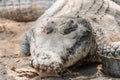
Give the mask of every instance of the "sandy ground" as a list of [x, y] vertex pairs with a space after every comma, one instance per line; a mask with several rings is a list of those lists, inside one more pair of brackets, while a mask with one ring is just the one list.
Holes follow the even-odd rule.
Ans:
[[35, 73], [34, 69], [33, 69], [29, 66], [29, 62], [31, 57], [25, 57], [20, 54], [20, 50], [21, 48], [20, 43], [23, 35], [31, 26], [33, 22], [26, 23], [24, 22], [17, 22], [9, 20], [4, 19], [0, 19], [0, 80], [120, 80], [120, 78], [115, 78], [105, 75], [100, 71], [101, 67], [101, 65], [96, 63], [82, 66], [79, 66], [73, 67], [66, 71], [63, 76], [51, 78], [47, 78], [45, 79], [39, 78], [38, 74], [36, 73]]

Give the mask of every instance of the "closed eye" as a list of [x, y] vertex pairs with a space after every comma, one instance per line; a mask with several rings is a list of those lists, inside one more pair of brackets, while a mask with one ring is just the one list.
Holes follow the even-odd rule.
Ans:
[[88, 31], [83, 32], [83, 34], [80, 38], [81, 40], [85, 40], [87, 37], [88, 39], [88, 37], [91, 33], [91, 32], [87, 30]]
[[71, 19], [68, 23], [64, 24], [64, 25], [61, 29], [61, 33], [64, 35], [68, 34], [74, 31], [78, 28], [78, 25], [72, 20]]
[[74, 27], [72, 27], [64, 30], [64, 34], [68, 34], [76, 30], [78, 28]]

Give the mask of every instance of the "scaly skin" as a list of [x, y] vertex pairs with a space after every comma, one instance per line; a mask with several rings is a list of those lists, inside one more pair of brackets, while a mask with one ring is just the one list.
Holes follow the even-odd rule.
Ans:
[[34, 21], [35, 20], [44, 13], [44, 11], [52, 5], [56, 0], [48, 0], [50, 1], [46, 0], [34, 0], [36, 1], [32, 0], [1, 0], [0, 3], [0, 17], [10, 19], [12, 20], [25, 22], [26, 20], [26, 22], [30, 21]]
[[[95, 57], [101, 54], [102, 54], [106, 55], [110, 53], [114, 56], [118, 56], [120, 54], [119, 51], [120, 50], [119, 45], [120, 36], [117, 34], [120, 34], [120, 28], [119, 26], [120, 22], [120, 17], [119, 19], [120, 13], [120, 6], [114, 3], [113, 1], [109, 0], [58, 0], [55, 4], [44, 13], [34, 24], [30, 30], [26, 33], [25, 37], [22, 42], [23, 50], [22, 52], [26, 55], [31, 55], [32, 57], [31, 63], [32, 67], [36, 69], [40, 74], [41, 77], [50, 76], [56, 75], [57, 74], [68, 67], [73, 65], [78, 61], [82, 62], [85, 58], [90, 61], [94, 62], [98, 59]], [[50, 74], [52, 75], [47, 75]]]

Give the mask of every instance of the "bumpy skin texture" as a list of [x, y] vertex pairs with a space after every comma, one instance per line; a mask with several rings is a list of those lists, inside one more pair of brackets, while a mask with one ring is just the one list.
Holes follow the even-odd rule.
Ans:
[[[110, 0], [58, 0], [55, 4], [42, 15], [34, 24], [31, 29], [27, 32], [25, 37], [23, 40], [23, 51], [21, 51], [27, 55], [31, 55], [32, 57], [31, 63], [32, 67], [36, 69], [40, 74], [40, 76], [51, 76], [59, 73], [64, 69], [75, 64], [75, 63], [79, 61], [81, 62], [85, 58], [88, 60], [93, 62], [97, 60], [97, 55], [101, 54], [106, 55], [111, 54], [114, 56], [119, 56], [120, 52], [119, 44], [120, 36], [118, 35], [120, 32], [119, 22], [120, 20], [119, 15], [120, 17], [120, 6], [119, 6]], [[52, 74], [50, 75], [47, 74]]]
[[[58, 20], [53, 22], [49, 22], [49, 26], [47, 27], [41, 28], [41, 31], [35, 30], [39, 32], [37, 34], [40, 36], [34, 36], [36, 34], [33, 34], [32, 36], [30, 33], [31, 38], [29, 37], [28, 36], [26, 37], [31, 39], [30, 40], [29, 43], [25, 41], [24, 40], [23, 47], [23, 48], [25, 55], [31, 55], [28, 53], [29, 49], [28, 47], [29, 45], [30, 44], [31, 48], [30, 52], [33, 59], [32, 59], [31, 63], [34, 68], [41, 73], [45, 73], [43, 72], [50, 74], [49, 72], [59, 73], [60, 72], [64, 69], [62, 68], [66, 68], [73, 65], [74, 64], [78, 61], [82, 59], [87, 56], [90, 51], [91, 46], [92, 47], [94, 48], [95, 47], [94, 40], [92, 33], [91, 26], [87, 21], [81, 18], [74, 18], [76, 19], [68, 18], [67, 21], [65, 17], [64, 20], [64, 21], [60, 21], [60, 19], [59, 18], [60, 23], [59, 24], [53, 24], [59, 21]], [[39, 37], [39, 41], [38, 42], [34, 42], [35, 39], [38, 39]], [[83, 22], [87, 25], [85, 25], [81, 22]], [[25, 40], [27, 40], [26, 38]], [[62, 25], [61, 23], [62, 22]], [[29, 33], [28, 34], [29, 36]], [[93, 46], [94, 44], [94, 47]], [[28, 50], [25, 50], [26, 49]]]
[[0, 0], [0, 17], [10, 19], [12, 20], [26, 22], [31, 21], [35, 21], [38, 17], [42, 15], [46, 9], [47, 9], [57, 0]]

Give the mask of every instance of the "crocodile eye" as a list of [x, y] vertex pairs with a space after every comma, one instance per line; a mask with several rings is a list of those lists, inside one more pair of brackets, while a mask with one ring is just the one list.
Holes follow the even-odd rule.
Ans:
[[87, 30], [86, 32], [85, 30], [80, 38], [81, 40], [85, 40], [87, 37], [88, 39], [88, 37], [91, 33], [91, 32]]
[[47, 29], [46, 27], [46, 33], [48, 34], [53, 32], [53, 28], [52, 27], [48, 27]]
[[76, 30], [78, 27], [77, 23], [76, 23], [72, 20], [69, 21], [60, 28], [60, 33], [62, 33], [64, 35], [68, 34]]
[[48, 23], [46, 28], [45, 26], [43, 31], [47, 34], [49, 34], [53, 32], [54, 30], [55, 23], [52, 21]]

